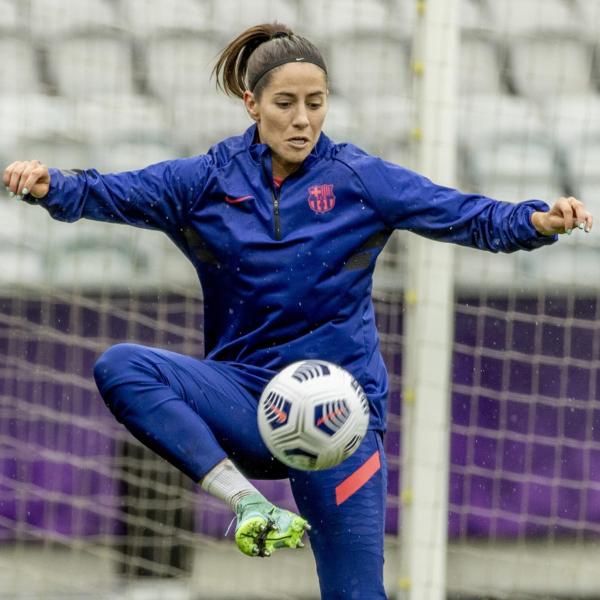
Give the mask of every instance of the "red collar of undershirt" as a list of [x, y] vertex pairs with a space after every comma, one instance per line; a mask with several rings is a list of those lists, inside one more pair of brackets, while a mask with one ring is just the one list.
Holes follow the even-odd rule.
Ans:
[[282, 184], [284, 180], [284, 178], [280, 177], [275, 177], [274, 175], [273, 180], [274, 184], [277, 188], [281, 187]]

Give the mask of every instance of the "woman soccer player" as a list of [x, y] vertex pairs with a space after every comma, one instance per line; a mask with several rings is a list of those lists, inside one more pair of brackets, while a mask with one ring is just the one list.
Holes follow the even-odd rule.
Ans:
[[[382, 442], [386, 412], [387, 376], [378, 343], [371, 293], [372, 274], [377, 256], [394, 228], [410, 230], [430, 238], [496, 252], [534, 249], [555, 242], [556, 235], [577, 227], [591, 231], [592, 217], [576, 198], [561, 198], [551, 208], [537, 199], [513, 205], [435, 185], [424, 177], [366, 153], [349, 144], [335, 144], [321, 132], [327, 110], [328, 74], [322, 55], [313, 44], [279, 23], [250, 28], [225, 47], [214, 69], [223, 91], [241, 98], [254, 124], [242, 135], [224, 140], [204, 155], [160, 163], [138, 171], [103, 175], [94, 170], [74, 172], [49, 169], [37, 161], [14, 162], [6, 168], [2, 180], [13, 195], [46, 208], [55, 219], [69, 221], [85, 218], [163, 230], [195, 266], [203, 289], [206, 357], [201, 359], [126, 343], [109, 348], [96, 363], [94, 375], [102, 397], [112, 412], [135, 436], [232, 508], [237, 517], [236, 542], [244, 554], [267, 556], [280, 547], [299, 547], [308, 520], [323, 599], [385, 599], [383, 578], [384, 507], [386, 494], [386, 465]], [[257, 400], [268, 381], [288, 363], [309, 358], [330, 360], [348, 369], [362, 385], [370, 401], [370, 428], [358, 451], [339, 466], [319, 473], [290, 470], [271, 456], [257, 432]], [[246, 478], [289, 478], [301, 517], [271, 505]]]

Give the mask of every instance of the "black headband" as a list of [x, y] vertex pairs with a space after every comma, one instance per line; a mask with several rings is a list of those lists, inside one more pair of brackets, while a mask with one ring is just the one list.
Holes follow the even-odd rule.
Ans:
[[291, 63], [302, 62], [314, 64], [320, 67], [327, 75], [327, 69], [322, 59], [314, 57], [313, 58], [292, 56], [287, 57], [269, 64], [250, 81], [249, 89], [253, 91], [260, 79], [273, 69], [284, 64]]

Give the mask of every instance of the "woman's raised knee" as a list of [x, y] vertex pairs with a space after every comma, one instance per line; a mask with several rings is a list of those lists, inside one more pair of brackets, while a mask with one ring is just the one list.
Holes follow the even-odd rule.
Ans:
[[107, 349], [99, 358], [95, 364], [93, 373], [96, 384], [102, 395], [105, 390], [121, 380], [130, 369], [135, 369], [135, 365], [140, 362], [139, 359], [146, 349], [142, 346], [130, 343], [119, 343]]

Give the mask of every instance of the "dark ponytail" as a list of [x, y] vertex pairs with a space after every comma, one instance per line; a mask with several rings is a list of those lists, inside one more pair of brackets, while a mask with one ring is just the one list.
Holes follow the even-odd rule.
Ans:
[[268, 83], [271, 70], [288, 62], [302, 61], [316, 64], [327, 73], [325, 62], [318, 48], [304, 37], [294, 34], [290, 27], [276, 22], [271, 24], [262, 24], [249, 28], [228, 44], [221, 53], [213, 70], [217, 83], [217, 87], [229, 95], [242, 98], [245, 90], [251, 90], [258, 99]]

